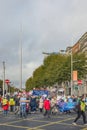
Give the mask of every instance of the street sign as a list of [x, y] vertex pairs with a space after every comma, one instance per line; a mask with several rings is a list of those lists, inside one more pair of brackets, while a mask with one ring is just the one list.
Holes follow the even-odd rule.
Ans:
[[6, 78], [5, 83], [9, 84], [11, 82], [9, 81], [11, 80], [7, 79]]
[[83, 84], [82, 80], [78, 80], [78, 85], [82, 85]]

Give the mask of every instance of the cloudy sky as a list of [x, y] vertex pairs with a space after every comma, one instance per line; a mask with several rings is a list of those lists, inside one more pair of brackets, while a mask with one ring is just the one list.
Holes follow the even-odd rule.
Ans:
[[5, 78], [10, 80], [15, 86], [19, 87], [20, 81], [20, 47], [21, 49], [20, 44], [22, 44], [22, 75], [23, 81], [22, 87], [24, 87], [24, 85], [27, 79], [31, 76], [32, 76], [34, 70], [43, 63], [44, 56], [41, 52], [59, 52], [59, 50], [64, 49], [68, 46], [70, 46], [77, 42], [82, 35], [87, 31], [87, 0], [34, 0], [0, 0], [0, 79], [4, 78], [3, 77], [3, 61], [5, 61]]

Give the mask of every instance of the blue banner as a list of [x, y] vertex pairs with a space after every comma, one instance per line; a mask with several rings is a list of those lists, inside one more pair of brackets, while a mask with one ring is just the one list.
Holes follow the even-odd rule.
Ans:
[[38, 96], [47, 95], [48, 97], [48, 91], [46, 90], [33, 90], [32, 96], [33, 95]]

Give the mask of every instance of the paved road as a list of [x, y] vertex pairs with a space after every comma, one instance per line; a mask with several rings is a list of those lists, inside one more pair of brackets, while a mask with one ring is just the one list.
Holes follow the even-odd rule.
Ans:
[[75, 113], [67, 114], [60, 114], [52, 116], [50, 117], [52, 118], [43, 117], [43, 115], [39, 113], [35, 114], [29, 114], [27, 118], [26, 119], [22, 118], [24, 119], [17, 117], [19, 116], [10, 113], [7, 117], [3, 117], [2, 113], [1, 115], [0, 113], [0, 130], [87, 130], [87, 126], [84, 126], [83, 123], [82, 118], [78, 120], [78, 125], [76, 126], [72, 125], [72, 123], [74, 119], [76, 116], [76, 114]]

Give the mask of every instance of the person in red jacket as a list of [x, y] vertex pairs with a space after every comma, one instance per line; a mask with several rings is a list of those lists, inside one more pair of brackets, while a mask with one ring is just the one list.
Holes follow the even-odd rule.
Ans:
[[7, 116], [9, 107], [9, 103], [6, 97], [5, 96], [2, 100], [2, 105], [3, 113], [6, 117]]
[[51, 105], [50, 101], [47, 97], [44, 101], [44, 106], [43, 104], [44, 109], [45, 113], [44, 111], [44, 116], [46, 116], [46, 114], [49, 118], [50, 117], [50, 113]]

